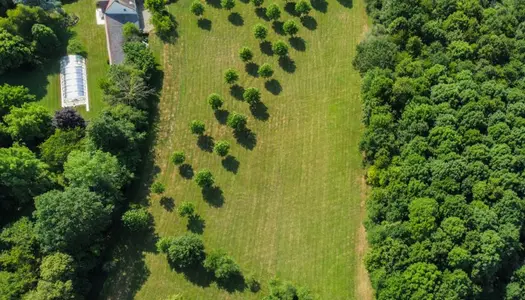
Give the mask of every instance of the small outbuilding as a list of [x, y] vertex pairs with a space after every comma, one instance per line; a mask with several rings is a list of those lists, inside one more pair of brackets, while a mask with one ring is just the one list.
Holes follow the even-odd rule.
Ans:
[[85, 105], [86, 107], [86, 111], [89, 111], [89, 107], [87, 83], [86, 60], [85, 58], [79, 55], [69, 55], [63, 57], [60, 61], [60, 73], [61, 95], [61, 101], [62, 107], [71, 107]]

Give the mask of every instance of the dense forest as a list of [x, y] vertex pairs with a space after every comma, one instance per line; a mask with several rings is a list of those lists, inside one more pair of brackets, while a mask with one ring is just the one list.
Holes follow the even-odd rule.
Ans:
[[[112, 65], [105, 80], [101, 84], [108, 107], [88, 122], [73, 108], [64, 108], [54, 113], [35, 102], [36, 98], [23, 86], [0, 85], [0, 299], [81, 299], [91, 290], [90, 274], [101, 266], [111, 224], [120, 220], [122, 214], [128, 207], [125, 195], [134, 179], [147, 147], [147, 134], [154, 109], [155, 91], [152, 84], [156, 66], [153, 54], [142, 41], [143, 37], [137, 28], [126, 26], [125, 61], [122, 65]], [[0, 20], [0, 72], [7, 76], [10, 71], [18, 69], [31, 70], [46, 61], [67, 53], [82, 53], [82, 46], [72, 40], [69, 29], [73, 18], [58, 9], [45, 10], [38, 6], [31, 7], [19, 4], [8, 10]], [[131, 207], [124, 215], [124, 228], [137, 231], [149, 226], [150, 217], [145, 209]]]
[[525, 299], [524, 233], [525, 191], [525, 0], [368, 0], [368, 10], [375, 23], [372, 32], [359, 46], [354, 65], [363, 75], [362, 91], [365, 131], [361, 143], [367, 169], [367, 181], [373, 188], [367, 204], [368, 216], [366, 223], [371, 250], [367, 256], [366, 263], [378, 299]]

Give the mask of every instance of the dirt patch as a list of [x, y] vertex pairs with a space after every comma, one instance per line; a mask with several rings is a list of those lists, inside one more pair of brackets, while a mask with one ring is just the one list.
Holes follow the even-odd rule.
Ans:
[[[358, 259], [356, 281], [357, 299], [364, 300], [370, 300], [374, 299], [373, 293], [373, 289], [370, 282], [368, 273], [365, 267], [364, 262], [364, 258], [368, 249], [368, 245], [366, 237], [366, 231], [364, 226], [362, 222], [361, 223], [358, 230], [357, 237], [356, 249], [355, 249]], [[359, 180], [360, 192], [360, 220], [364, 221], [366, 216], [366, 200], [368, 191], [368, 187], [365, 179], [363, 175]]]

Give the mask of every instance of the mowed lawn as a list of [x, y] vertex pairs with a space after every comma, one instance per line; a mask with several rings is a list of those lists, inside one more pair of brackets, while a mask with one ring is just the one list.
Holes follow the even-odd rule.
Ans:
[[[74, 36], [80, 40], [85, 47], [88, 54], [87, 59], [88, 94], [90, 107], [90, 111], [86, 113], [85, 106], [77, 107], [84, 117], [90, 118], [97, 115], [104, 108], [105, 104], [102, 99], [102, 91], [99, 87], [99, 82], [105, 75], [109, 66], [106, 44], [105, 30], [103, 25], [96, 25], [95, 12], [96, 6], [95, 0], [77, 0], [79, 1], [69, 2], [63, 5], [63, 9], [67, 12], [78, 16], [79, 20], [77, 24], [71, 28]], [[14, 85], [23, 85], [30, 89], [30, 92], [34, 94], [39, 102], [53, 112], [61, 108], [60, 83], [60, 67], [59, 58], [47, 62], [43, 65], [28, 71], [11, 71], [6, 75], [0, 77], [0, 84], [7, 83]]]
[[[366, 299], [370, 297], [366, 274], [357, 275], [362, 265], [364, 238], [359, 236], [365, 192], [362, 179], [361, 156], [358, 147], [361, 131], [360, 76], [351, 66], [356, 46], [367, 30], [368, 21], [362, 0], [356, 0], [352, 3], [329, 0], [326, 4], [316, 2], [308, 28], [301, 25], [298, 35], [301, 39], [291, 48], [290, 57], [294, 62], [281, 67], [277, 56], [264, 54], [252, 33], [253, 24], [262, 23], [270, 27], [269, 42], [289, 39], [273, 31], [272, 24], [258, 17], [252, 4], [238, 1], [233, 11], [241, 17], [228, 18], [230, 12], [213, 7], [216, 3], [206, 5], [204, 29], [197, 25], [197, 18], [189, 12], [190, 1], [179, 1], [169, 7], [179, 23], [177, 41], [169, 46], [154, 42], [153, 47], [160, 53], [164, 77], [160, 105], [160, 119], [155, 149], [157, 178], [167, 186], [165, 195], [173, 198], [175, 208], [168, 202], [161, 203], [157, 195], [149, 197], [149, 208], [154, 217], [155, 233], [159, 236], [176, 236], [188, 232], [187, 220], [178, 216], [175, 209], [183, 201], [192, 201], [205, 224], [192, 224], [192, 230], [199, 232], [202, 228], [202, 236], [207, 250], [222, 248], [236, 260], [245, 274], [253, 273], [263, 287], [257, 294], [244, 289], [230, 291], [218, 288], [216, 283], [201, 271], [186, 275], [170, 269], [165, 255], [155, 251], [151, 237], [138, 235], [125, 237], [115, 252], [116, 267], [106, 282], [101, 299], [165, 299], [169, 296], [179, 295], [186, 299], [259, 299], [266, 294], [268, 281], [275, 276], [309, 288], [323, 299]], [[256, 135], [256, 139], [238, 143], [231, 130], [220, 122], [223, 116], [216, 117], [206, 101], [207, 94], [218, 92], [227, 99], [223, 108], [229, 112], [240, 112], [248, 115], [248, 128]], [[175, 149], [184, 151], [193, 170], [210, 169], [223, 196], [205, 200], [196, 183], [181, 176], [178, 168], [170, 163], [170, 156]], [[231, 97], [228, 85], [223, 82], [223, 71], [231, 67], [240, 71], [242, 88], [257, 87], [262, 91], [262, 100], [268, 111], [259, 108], [254, 117], [246, 103]], [[194, 119], [203, 120], [207, 126], [206, 135], [215, 141], [228, 140], [232, 146], [230, 153], [234, 158], [224, 162], [190, 133], [188, 124]], [[250, 75], [237, 55], [241, 46], [248, 46], [255, 50], [254, 63], [270, 63], [275, 69], [274, 82], [266, 87], [264, 79]], [[283, 11], [281, 20], [298, 19]], [[365, 292], [358, 293], [358, 286], [365, 286]], [[275, 1], [283, 8], [285, 1]]]

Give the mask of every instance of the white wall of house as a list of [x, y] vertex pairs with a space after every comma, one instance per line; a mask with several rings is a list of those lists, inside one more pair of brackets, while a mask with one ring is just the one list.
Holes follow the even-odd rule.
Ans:
[[106, 10], [105, 13], [108, 14], [134, 14], [138, 13], [136, 11], [125, 6], [117, 2], [113, 2]]

